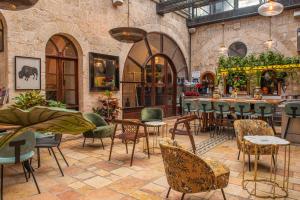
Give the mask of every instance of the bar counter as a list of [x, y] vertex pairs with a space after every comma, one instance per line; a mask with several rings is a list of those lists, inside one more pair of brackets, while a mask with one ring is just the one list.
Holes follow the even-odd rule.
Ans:
[[186, 99], [193, 100], [203, 101], [218, 102], [223, 102], [234, 103], [243, 102], [252, 104], [259, 103], [269, 103], [274, 105], [278, 105], [285, 101], [286, 100], [280, 99], [268, 99], [256, 100], [252, 98], [241, 97], [235, 98], [222, 98], [218, 99], [212, 98], [194, 97], [188, 98], [190, 97], [185, 97]]

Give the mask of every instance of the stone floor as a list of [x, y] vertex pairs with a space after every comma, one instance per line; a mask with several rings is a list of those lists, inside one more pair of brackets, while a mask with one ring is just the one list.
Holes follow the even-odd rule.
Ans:
[[[66, 176], [62, 177], [55, 162], [54, 158], [50, 156], [47, 150], [42, 151], [42, 164], [41, 168], [37, 169], [37, 162], [33, 159], [33, 166], [35, 169], [35, 174], [41, 189], [41, 194], [37, 194], [35, 186], [31, 180], [26, 183], [21, 166], [5, 166], [5, 174], [4, 199], [45, 200], [123, 200], [137, 199], [146, 200], [164, 199], [168, 188], [161, 156], [158, 149], [152, 154], [149, 160], [142, 150], [143, 142], [139, 143], [134, 159], [133, 167], [129, 167], [130, 155], [125, 153], [125, 145], [118, 140], [114, 146], [111, 163], [108, 161], [108, 157], [110, 145], [110, 139], [104, 139], [105, 151], [100, 146], [100, 141], [95, 141], [94, 145], [91, 141], [87, 141], [88, 145], [84, 148], [82, 146], [83, 138], [80, 136], [66, 136], [62, 145], [62, 149], [71, 167], [67, 167], [61, 158], [60, 161]], [[228, 200], [241, 199], [256, 199], [249, 196], [247, 192], [243, 190], [241, 186], [243, 163], [237, 160], [237, 149], [235, 140], [228, 140], [201, 156], [213, 158], [227, 165], [231, 169], [229, 184], [225, 191]], [[292, 146], [292, 156], [291, 165], [289, 199], [300, 199], [300, 147]], [[213, 199], [211, 200], [223, 199], [221, 192], [217, 190], [209, 192], [190, 195], [186, 195], [185, 199]], [[202, 133], [195, 137], [196, 144], [209, 138], [209, 133]], [[259, 166], [263, 171], [269, 163], [269, 157], [261, 157]], [[189, 149], [189, 138], [182, 136], [178, 136], [177, 140]], [[172, 190], [169, 199], [173, 200], [181, 198], [181, 194]], [[173, 121], [169, 121], [169, 126], [172, 126]], [[279, 159], [282, 159], [282, 152], [280, 152]]]

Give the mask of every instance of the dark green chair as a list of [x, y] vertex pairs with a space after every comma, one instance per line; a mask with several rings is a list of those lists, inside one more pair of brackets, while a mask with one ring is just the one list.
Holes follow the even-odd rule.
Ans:
[[188, 114], [193, 115], [191, 114], [196, 114], [198, 113], [197, 102], [195, 100], [191, 100], [185, 99], [183, 101], [183, 107], [182, 105], [183, 110], [183, 114]]
[[[34, 182], [39, 194], [40, 194], [40, 190], [34, 175], [33, 171], [34, 171], [30, 163], [32, 163], [30, 161], [34, 155], [35, 142], [35, 138], [34, 133], [30, 132], [26, 132], [18, 136], [12, 141], [8, 143], [3, 147], [1, 148], [0, 153], [1, 176], [1, 200], [3, 200], [3, 187], [4, 165], [21, 164], [22, 164], [22, 166], [26, 181], [28, 182], [28, 178], [30, 178], [31, 174], [34, 181]], [[28, 176], [27, 175], [28, 172]]]
[[[230, 104], [226, 102], [215, 102], [214, 104], [215, 122], [215, 129], [214, 133], [216, 133], [218, 134], [225, 130], [225, 128], [229, 128], [233, 130], [233, 119], [230, 118], [231, 114], [230, 108]], [[214, 136], [214, 135], [215, 134], [211, 135]]]
[[299, 118], [300, 116], [300, 102], [290, 102], [285, 105], [285, 114], [287, 115], [288, 119], [284, 134], [284, 137], [285, 139], [288, 133], [289, 128], [291, 120], [297, 118]]
[[104, 145], [102, 139], [105, 138], [111, 138], [113, 134], [114, 130], [114, 126], [110, 125], [99, 115], [95, 113], [88, 113], [84, 114], [84, 117], [93, 123], [96, 127], [96, 129], [89, 131], [83, 133], [84, 139], [83, 146], [84, 148], [85, 144], [86, 138], [92, 138], [94, 143], [94, 139], [97, 138], [101, 140], [102, 147], [104, 150]]
[[141, 120], [144, 124], [144, 122], [163, 121], [163, 110], [160, 108], [144, 108], [143, 110], [142, 108], [141, 115]]
[[236, 113], [237, 118], [242, 119], [246, 118], [244, 117], [248, 118], [251, 114], [251, 107], [249, 103], [239, 102], [237, 103], [234, 104], [235, 111], [235, 115]]
[[269, 123], [271, 126], [275, 134], [276, 132], [274, 127], [273, 118], [274, 108], [272, 104], [266, 103], [255, 103], [254, 106], [254, 114], [251, 116], [255, 116], [254, 117], [265, 121]]
[[201, 121], [202, 119], [202, 130], [205, 131], [209, 128], [211, 127], [209, 123], [212, 121], [211, 117], [214, 118], [209, 114], [211, 113], [215, 112], [214, 111], [213, 107], [212, 102], [208, 101], [199, 101], [198, 106], [198, 111], [200, 118]]

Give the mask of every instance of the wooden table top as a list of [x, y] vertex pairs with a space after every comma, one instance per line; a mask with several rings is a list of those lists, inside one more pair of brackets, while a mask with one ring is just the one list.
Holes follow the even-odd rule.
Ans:
[[2, 124], [0, 122], [0, 131], [4, 131], [17, 129], [21, 127], [22, 126], [16, 125]]
[[267, 99], [257, 100], [250, 98], [222, 98], [218, 99], [210, 98], [203, 98], [199, 97], [201, 98], [191, 98], [191, 100], [199, 100], [215, 102], [223, 102], [234, 103], [243, 102], [252, 104], [259, 103], [269, 103], [275, 105], [277, 105], [285, 101], [286, 100], [278, 99]]

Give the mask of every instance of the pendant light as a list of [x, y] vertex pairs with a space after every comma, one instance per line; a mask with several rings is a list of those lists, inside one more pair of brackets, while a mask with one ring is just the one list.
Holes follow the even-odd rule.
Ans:
[[272, 0], [266, 0], [268, 1], [263, 4], [258, 8], [258, 13], [263, 16], [268, 16], [266, 17], [274, 16], [278, 15], [282, 13], [284, 9], [284, 6], [280, 3], [276, 2]]
[[120, 27], [114, 28], [109, 31], [110, 35], [115, 39], [121, 42], [130, 43], [134, 43], [138, 42], [142, 40], [146, 37], [147, 33], [145, 30], [138, 28], [134, 27], [130, 27], [130, 23], [129, 25], [130, 19], [130, 8], [129, 10], [130, 4], [130, 0], [128, 0], [128, 10], [127, 23], [127, 27]]
[[225, 23], [222, 23], [222, 42], [220, 46], [220, 49], [219, 49], [221, 53], [225, 53], [227, 50], [226, 46], [225, 45]]
[[38, 1], [39, 0], [0, 0], [0, 9], [9, 10], [14, 11], [27, 9], [35, 5]]

